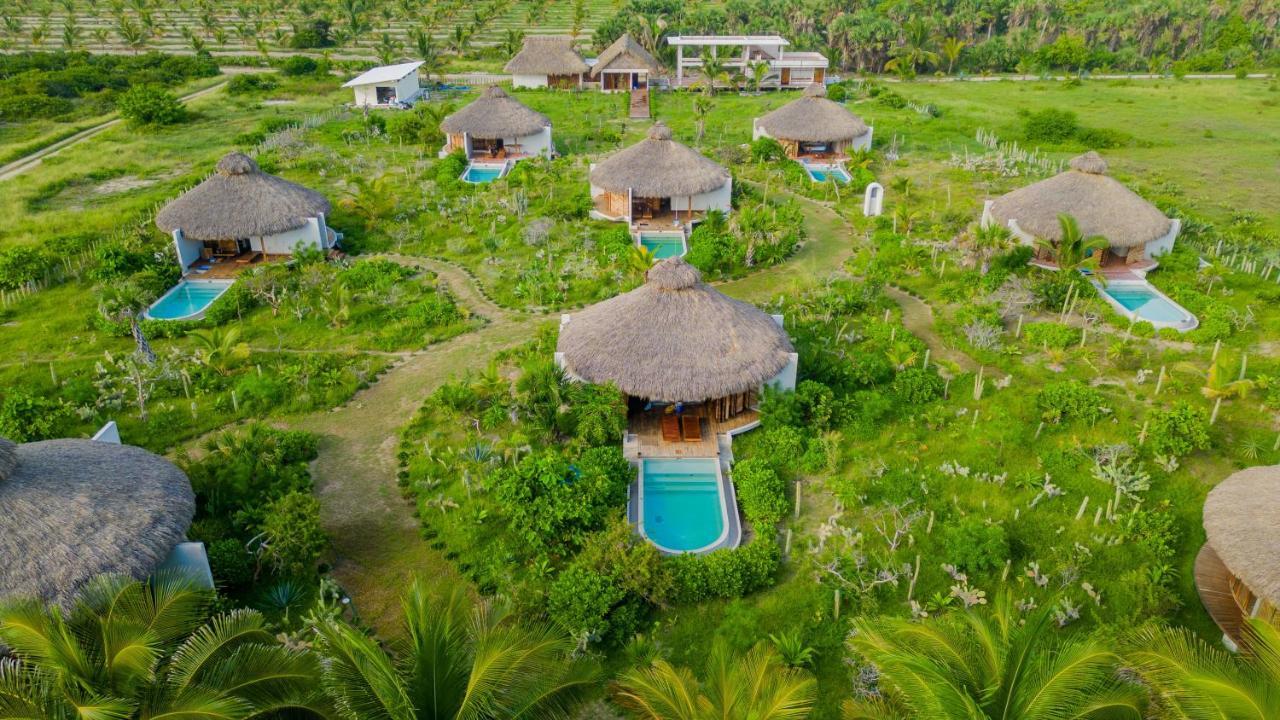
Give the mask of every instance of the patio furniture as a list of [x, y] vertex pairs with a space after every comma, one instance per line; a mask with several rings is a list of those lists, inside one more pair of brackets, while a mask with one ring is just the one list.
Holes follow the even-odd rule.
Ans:
[[679, 420], [678, 416], [671, 414], [663, 414], [661, 424], [662, 438], [664, 442], [681, 442], [681, 434]]

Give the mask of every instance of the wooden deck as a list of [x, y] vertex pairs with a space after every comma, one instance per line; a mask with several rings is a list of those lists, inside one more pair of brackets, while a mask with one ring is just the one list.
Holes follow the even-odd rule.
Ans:
[[185, 276], [196, 279], [234, 279], [240, 273], [248, 269], [260, 266], [266, 263], [282, 261], [289, 258], [289, 254], [282, 254], [270, 255], [258, 252], [247, 252], [233, 257], [221, 258], [210, 260], [198, 260], [186, 268], [184, 272]]
[[1195, 582], [1202, 604], [1215, 622], [1232, 641], [1239, 644], [1241, 637], [1240, 633], [1243, 621], [1242, 613], [1231, 591], [1230, 583], [1231, 574], [1211, 547], [1206, 543], [1201, 549], [1196, 558], [1194, 568]]
[[634, 459], [645, 457], [718, 457], [720, 453], [718, 436], [741, 429], [759, 421], [759, 413], [751, 409], [726, 421], [718, 422], [704, 416], [700, 418], [701, 440], [694, 442], [667, 442], [663, 440], [661, 430], [662, 410], [656, 409], [648, 412], [632, 413], [629, 419], [628, 434], [624, 449], [629, 458]]
[[683, 229], [687, 232], [692, 223], [700, 222], [705, 217], [705, 211], [692, 211], [692, 222], [689, 218], [691, 214], [687, 211], [666, 211], [668, 212], [655, 213], [651, 218], [634, 217], [632, 225], [636, 230], [669, 231], [674, 231]]

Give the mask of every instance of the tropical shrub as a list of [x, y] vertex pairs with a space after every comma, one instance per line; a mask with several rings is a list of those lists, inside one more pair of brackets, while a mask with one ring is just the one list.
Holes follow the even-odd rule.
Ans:
[[234, 76], [227, 84], [227, 92], [232, 95], [243, 95], [274, 90], [278, 84], [275, 78], [267, 74], [259, 73], [245, 73]]
[[1080, 128], [1078, 117], [1074, 112], [1055, 108], [1045, 108], [1026, 115], [1023, 119], [1023, 133], [1026, 140], [1033, 142], [1041, 142], [1058, 144], [1063, 143], [1073, 138]]
[[1057, 349], [1064, 349], [1079, 342], [1080, 334], [1078, 330], [1063, 324], [1051, 322], [1037, 322], [1024, 325], [1023, 331], [1027, 344], [1036, 347], [1047, 347]]
[[769, 532], [760, 532], [748, 543], [737, 548], [717, 550], [703, 555], [684, 554], [669, 558], [673, 581], [673, 596], [677, 603], [693, 603], [715, 598], [736, 598], [758, 590], [772, 583], [780, 561], [780, 549]]
[[187, 115], [185, 107], [173, 93], [158, 85], [143, 85], [133, 87], [121, 94], [117, 101], [117, 107], [122, 117], [135, 126], [157, 126], [175, 124], [184, 121]]
[[910, 408], [928, 403], [942, 396], [945, 383], [937, 373], [920, 368], [908, 368], [895, 375], [892, 385], [892, 391], [904, 408]]
[[280, 574], [287, 576], [305, 576], [314, 572], [320, 558], [328, 543], [328, 538], [321, 526], [319, 501], [310, 491], [292, 491], [268, 503], [261, 527], [262, 558]]
[[781, 145], [776, 139], [768, 137], [761, 137], [751, 143], [750, 157], [753, 162], [765, 162], [786, 161], [787, 159], [785, 151]]
[[219, 587], [232, 589], [244, 587], [253, 580], [256, 565], [254, 557], [239, 540], [227, 537], [209, 543], [206, 547], [209, 564], [215, 581]]
[[734, 465], [731, 475], [740, 506], [746, 519], [754, 525], [761, 526], [758, 531], [767, 533], [768, 527], [778, 522], [785, 516], [788, 510], [788, 504], [785, 493], [785, 483], [772, 468], [759, 459], [749, 458]]
[[999, 525], [989, 523], [976, 516], [967, 516], [948, 526], [944, 534], [945, 557], [958, 567], [973, 572], [994, 569], [1002, 566], [1009, 557], [1009, 545], [1004, 529]]
[[1153, 412], [1148, 420], [1149, 446], [1154, 453], [1179, 457], [1184, 456], [1196, 450], [1207, 449], [1211, 443], [1209, 432], [1209, 422], [1207, 412], [1181, 400], [1168, 409]]
[[41, 251], [36, 245], [15, 245], [0, 250], [0, 289], [13, 290], [32, 282], [42, 280], [48, 272], [55, 267], [55, 261], [52, 256]]
[[17, 443], [29, 442], [54, 438], [62, 436], [62, 431], [72, 417], [72, 409], [55, 400], [40, 396], [18, 387], [6, 388], [0, 398], [0, 436]]
[[286, 76], [300, 76], [316, 74], [321, 65], [313, 58], [303, 55], [291, 55], [280, 64], [280, 73]]
[[1037, 395], [1037, 404], [1046, 422], [1055, 423], [1077, 420], [1094, 423], [1104, 415], [1104, 398], [1098, 390], [1075, 380], [1068, 380], [1046, 384]]
[[511, 532], [534, 548], [577, 547], [585, 541], [587, 533], [603, 526], [608, 512], [625, 502], [627, 488], [632, 478], [631, 467], [617, 446], [588, 448], [572, 462], [553, 449], [541, 450], [525, 457], [516, 465], [500, 467], [489, 479], [494, 494], [506, 511]]

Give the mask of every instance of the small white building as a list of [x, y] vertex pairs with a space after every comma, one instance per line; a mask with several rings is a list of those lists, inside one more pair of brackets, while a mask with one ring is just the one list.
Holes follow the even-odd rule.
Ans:
[[326, 225], [326, 217], [332, 208], [327, 199], [319, 193], [276, 176], [264, 173], [252, 159], [241, 153], [230, 153], [221, 159], [214, 174], [164, 207], [156, 216], [156, 225], [174, 238], [176, 256], [184, 274], [206, 272], [219, 263], [251, 264], [275, 256], [292, 254], [299, 246], [326, 250], [335, 247], [341, 236]]
[[424, 63], [419, 61], [376, 67], [345, 83], [342, 87], [354, 89], [354, 104], [358, 107], [387, 107], [399, 104], [409, 104], [415, 101], [422, 93], [419, 83], [418, 70]]
[[[1180, 221], [1166, 216], [1156, 207], [1107, 174], [1108, 164], [1095, 152], [1091, 151], [1071, 160], [1067, 171], [985, 202], [981, 222], [984, 227], [994, 223], [1007, 227], [1022, 244], [1034, 247], [1038, 238], [1056, 243], [1062, 236], [1058, 215], [1072, 215], [1084, 237], [1098, 235], [1107, 239], [1110, 247], [1103, 251], [1099, 264], [1104, 271], [1123, 268], [1141, 275], [1157, 266], [1159, 256], [1171, 250], [1180, 229]], [[1038, 248], [1033, 264], [1056, 268], [1051, 252]]]
[[570, 89], [580, 87], [590, 67], [575, 48], [573, 38], [565, 35], [536, 35], [525, 37], [522, 49], [505, 65], [504, 70], [512, 75], [513, 88], [551, 88]]
[[594, 205], [591, 215], [598, 219], [625, 221], [637, 229], [688, 229], [712, 210], [728, 213], [732, 207], [732, 176], [728, 170], [692, 149], [674, 140], [670, 129], [659, 120], [651, 128], [647, 138], [606, 158], [590, 168], [590, 191]]
[[829, 60], [819, 52], [787, 51], [790, 42], [778, 35], [755, 35], [709, 36], [673, 36], [666, 38], [666, 42], [677, 49], [676, 72], [676, 84], [681, 87], [698, 81], [704, 57], [721, 59], [726, 69], [731, 73], [738, 71], [750, 79], [752, 66], [761, 62], [768, 63], [768, 71], [762, 79], [762, 87], [790, 88], [806, 86], [815, 83], [824, 83]]
[[550, 157], [554, 155], [551, 121], [546, 116], [527, 107], [495, 85], [487, 87], [476, 100], [444, 119], [440, 126], [447, 140], [438, 155], [442, 158], [457, 150], [462, 150], [470, 160], [516, 161], [531, 157]]

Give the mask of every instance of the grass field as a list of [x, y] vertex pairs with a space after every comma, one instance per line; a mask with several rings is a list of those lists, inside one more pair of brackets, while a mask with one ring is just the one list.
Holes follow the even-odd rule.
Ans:
[[[795, 95], [714, 95], [700, 142], [693, 95], [657, 93], [653, 113], [763, 197], [798, 206], [808, 239], [792, 258], [720, 285], [730, 295], [783, 310], [827, 368], [854, 364], [861, 356], [886, 358], [887, 378], [922, 364], [924, 352], [950, 376], [945, 397], [916, 404], [900, 401], [886, 379], [853, 396], [848, 426], [811, 435], [827, 444], [827, 464], [787, 476], [802, 487], [801, 513], [778, 526], [793, 547], [773, 587], [738, 599], [676, 605], [653, 612], [644, 628], [675, 662], [699, 667], [716, 637], [742, 649], [771, 633], [796, 632], [818, 651], [813, 667], [822, 689], [818, 718], [834, 718], [852, 683], [844, 642], [850, 616], [908, 615], [907, 592], [936, 612], [952, 604], [949, 529], [969, 517], [1006, 529], [1008, 563], [971, 571], [973, 586], [1043, 597], [1033, 562], [1075, 602], [1082, 624], [1114, 634], [1151, 616], [1215, 635], [1192, 584], [1192, 560], [1203, 539], [1199, 512], [1207, 489], [1238, 467], [1280, 461], [1275, 449], [1280, 314], [1274, 280], [1219, 265], [1220, 279], [1207, 286], [1189, 250], [1151, 277], [1155, 285], [1198, 293], [1235, 319], [1219, 338], [1136, 338], [1095, 300], [1084, 305], [1101, 318], [1080, 336], [1081, 316], [1027, 309], [1025, 321], [1061, 325], [1066, 342], [1039, 342], [1004, 317], [998, 349], [970, 344], [963, 328], [971, 313], [997, 304], [957, 237], [981, 212], [982, 200], [1035, 179], [960, 168], [954, 157], [987, 153], [979, 129], [1025, 145], [1021, 112], [1051, 107], [1073, 110], [1084, 127], [1112, 131], [1119, 145], [1103, 150], [1114, 175], [1172, 212], [1214, 226], [1199, 235], [1275, 259], [1280, 222], [1280, 127], [1273, 120], [1280, 92], [1272, 81], [1085, 82], [1079, 86], [1046, 82], [892, 84], [904, 107], [858, 92], [849, 106], [875, 128], [874, 174], [889, 190], [884, 218], [863, 218], [859, 193], [790, 185], [783, 165], [752, 162], [746, 150], [752, 120]], [[500, 588], [519, 582], [541, 592], [555, 568], [529, 573], [526, 555], [503, 539], [502, 507], [451, 477], [434, 486], [439, 515], [421, 497], [418, 511], [440, 535], [432, 544], [417, 537], [418, 520], [396, 495], [397, 463], [489, 442], [497, 458], [529, 441], [515, 413], [498, 415], [486, 434], [471, 416], [413, 412], [447, 379], [465, 376], [506, 386], [518, 368], [489, 369], [493, 355], [527, 340], [560, 310], [631, 286], [637, 273], [596, 248], [610, 227], [556, 216], [561, 203], [585, 191], [589, 162], [641, 138], [650, 124], [623, 119], [624, 97], [585, 93], [517, 92], [519, 99], [551, 117], [561, 160], [541, 166], [529, 181], [460, 189], [436, 172], [435, 147], [393, 136], [358, 114], [335, 110], [349, 99], [336, 77], [284, 81], [267, 94], [233, 97], [221, 91], [191, 102], [192, 121], [156, 131], [117, 126], [0, 185], [0, 249], [127, 236], [161, 252], [168, 241], [150, 226], [153, 210], [203, 177], [223, 152], [255, 149], [268, 169], [317, 188], [336, 202], [331, 224], [349, 235], [352, 250], [391, 251], [432, 270], [397, 280], [389, 296], [444, 282], [478, 321], [382, 347], [375, 311], [383, 296], [365, 298], [346, 327], [319, 314], [275, 315], [262, 306], [229, 322], [252, 348], [250, 358], [224, 375], [211, 365], [194, 392], [200, 409], [172, 378], [150, 424], [125, 403], [89, 414], [74, 427], [84, 431], [110, 412], [123, 419], [128, 442], [170, 448], [234, 423], [258, 418], [323, 434], [315, 481], [336, 551], [336, 571], [374, 627], [390, 627], [395, 591], [412, 572], [457, 572]], [[94, 394], [95, 367], [105, 352], [127, 353], [131, 340], [95, 326], [97, 281], [78, 270], [60, 283], [8, 301], [0, 311], [0, 381], [53, 403], [84, 408]], [[1207, 368], [1216, 351], [1230, 373], [1245, 363], [1257, 392], [1227, 400], [1208, 434], [1212, 445], [1169, 464], [1139, 450], [1152, 478], [1141, 505], [1168, 533], [1092, 520], [1113, 490], [1092, 473], [1094, 448], [1121, 442], [1141, 449], [1151, 417], [1181, 402], [1208, 416], [1203, 380], [1179, 368], [1156, 394], [1153, 375], [1160, 366]], [[1108, 411], [1093, 421], [1045, 422], [1039, 391], [1064, 380], [1095, 390]], [[264, 378], [300, 375], [331, 383], [306, 406], [244, 401]], [[865, 555], [875, 567], [919, 566], [917, 580], [853, 592], [830, 572], [861, 573], [851, 559]], [[892, 506], [924, 508], [908, 544], [888, 546], [877, 529]], [[734, 445], [739, 459], [776, 454], [759, 430]], [[158, 351], [195, 352], [193, 337], [155, 338]], [[1069, 140], [1040, 150], [1056, 162], [1088, 149]], [[854, 308], [863, 279], [889, 286]], [[395, 431], [408, 426], [423, 434], [398, 451]], [[552, 219], [547, 239], [522, 232], [543, 218]], [[822, 290], [832, 273], [854, 278], [852, 286]], [[319, 368], [298, 359], [312, 353], [341, 359]], [[1039, 278], [1024, 267], [999, 277]], [[625, 655], [610, 650], [609, 665], [621, 668]], [[844, 590], [837, 619], [833, 588]]]

